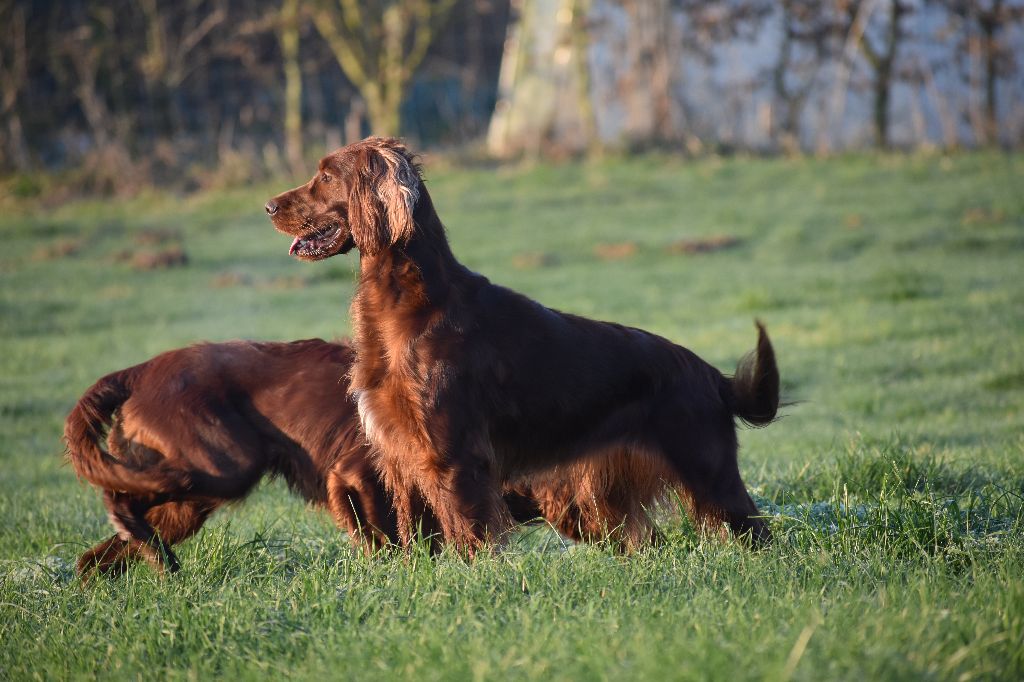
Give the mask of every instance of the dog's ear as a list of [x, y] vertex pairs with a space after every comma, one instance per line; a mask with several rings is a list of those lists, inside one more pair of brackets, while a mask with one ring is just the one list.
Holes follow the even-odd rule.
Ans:
[[402, 152], [389, 146], [375, 145], [366, 149], [364, 158], [360, 159], [357, 183], [352, 190], [349, 202], [349, 217], [353, 238], [362, 253], [369, 255], [374, 255], [411, 236], [415, 228], [413, 213], [419, 197], [419, 177], [417, 171]]

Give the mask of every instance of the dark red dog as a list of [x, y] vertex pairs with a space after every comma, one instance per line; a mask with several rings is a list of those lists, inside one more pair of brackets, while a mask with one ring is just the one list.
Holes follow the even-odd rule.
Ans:
[[[146, 362], [103, 377], [85, 393], [67, 419], [64, 431], [70, 460], [79, 475], [100, 488], [116, 535], [87, 552], [78, 563], [81, 571], [121, 572], [130, 560], [142, 557], [157, 567], [179, 568], [171, 546], [195, 534], [214, 510], [228, 502], [244, 498], [266, 474], [282, 476], [293, 490], [314, 505], [328, 507], [339, 526], [370, 546], [384, 545], [395, 538], [394, 510], [379, 483], [352, 405], [335, 399], [344, 388], [353, 353], [348, 347], [316, 340], [287, 343], [248, 343], [201, 344], [164, 353]], [[108, 453], [100, 445], [109, 425]]]
[[[343, 399], [353, 356], [348, 346], [313, 340], [286, 343], [235, 342], [197, 345], [164, 353], [144, 363], [103, 377], [85, 393], [67, 419], [65, 433], [69, 457], [78, 474], [101, 489], [116, 534], [82, 555], [79, 570], [118, 574], [140, 556], [158, 568], [177, 569], [178, 563], [170, 547], [196, 533], [215, 509], [247, 495], [264, 475], [281, 475], [293, 490], [315, 506], [328, 507], [338, 525], [369, 549], [398, 541], [394, 508], [382, 485], [351, 400]], [[646, 514], [666, 487], [653, 471], [631, 472], [627, 463], [613, 457], [573, 468], [537, 483], [522, 480], [508, 490], [507, 499], [520, 522], [542, 516], [573, 539], [596, 540], [608, 534], [626, 550], [651, 540], [654, 530]], [[431, 516], [417, 503], [413, 512], [428, 535], [436, 528]], [[109, 427], [108, 452], [100, 445]]]
[[740, 362], [735, 377], [729, 378], [688, 350], [645, 331], [558, 312], [493, 283], [463, 266], [452, 254], [443, 227], [411, 155], [397, 139], [370, 138], [327, 155], [310, 182], [276, 197], [265, 205], [276, 229], [294, 237], [289, 253], [303, 260], [319, 260], [357, 247], [361, 255], [359, 282], [351, 308], [356, 356], [350, 388], [368, 437], [379, 448], [384, 481], [394, 495], [401, 538], [409, 541], [415, 497], [421, 494], [439, 520], [445, 539], [472, 553], [487, 537], [499, 537], [511, 523], [501, 491], [505, 483], [530, 475], [536, 480], [559, 465], [610, 453], [657, 463], [686, 493], [698, 520], [725, 520], [736, 534], [747, 534], [759, 544], [771, 537], [746, 490], [737, 466], [736, 418], [758, 425], [773, 421], [779, 404], [779, 378], [771, 343], [761, 326], [756, 351]]

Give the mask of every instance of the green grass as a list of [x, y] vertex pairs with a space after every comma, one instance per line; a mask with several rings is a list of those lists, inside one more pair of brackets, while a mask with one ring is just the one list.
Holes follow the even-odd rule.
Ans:
[[[508, 551], [468, 563], [454, 556], [368, 559], [355, 554], [325, 516], [305, 510], [278, 485], [267, 485], [181, 548], [182, 573], [163, 580], [141, 565], [122, 580], [81, 585], [71, 571], [76, 555], [109, 532], [99, 499], [61, 463], [61, 421], [82, 391], [102, 374], [198, 339], [330, 337], [347, 333], [355, 260], [349, 256], [308, 266], [287, 258], [288, 239], [273, 232], [260, 207], [279, 186], [181, 198], [158, 194], [120, 202], [83, 202], [43, 211], [11, 202], [0, 226], [0, 678], [155, 677], [502, 679], [1021, 679], [1024, 675], [1024, 173], [1020, 158], [986, 153], [950, 157], [858, 156], [828, 160], [678, 160], [656, 156], [583, 165], [430, 172], [430, 187], [459, 257], [474, 269], [559, 309], [644, 327], [684, 344], [727, 372], [755, 340], [752, 318], [763, 318], [776, 346], [787, 399], [796, 401], [771, 428], [742, 431], [741, 470], [776, 531], [776, 544], [760, 553], [697, 536], [687, 522], [665, 516], [666, 545], [623, 558], [604, 547], [568, 546], [547, 529], [529, 531]], [[190, 257], [187, 267], [137, 272], [118, 253], [138, 249], [139, 234], [167, 230]], [[718, 236], [740, 240], [730, 248], [695, 255], [671, 251], [670, 244]], [[633, 243], [620, 260], [601, 260], [594, 245]]]

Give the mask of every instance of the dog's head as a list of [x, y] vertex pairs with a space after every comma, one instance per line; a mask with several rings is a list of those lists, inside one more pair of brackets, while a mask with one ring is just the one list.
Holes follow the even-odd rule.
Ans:
[[420, 175], [411, 155], [401, 142], [395, 139], [372, 137], [336, 150], [322, 159], [316, 174], [308, 183], [274, 197], [265, 206], [276, 230], [294, 237], [289, 253], [303, 260], [320, 260], [357, 248], [365, 255], [374, 255], [407, 239], [414, 231], [413, 213], [420, 194]]

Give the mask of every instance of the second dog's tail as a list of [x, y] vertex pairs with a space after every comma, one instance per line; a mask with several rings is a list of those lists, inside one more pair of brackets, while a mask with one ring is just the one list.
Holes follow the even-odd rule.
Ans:
[[159, 465], [136, 468], [124, 463], [104, 450], [101, 443], [113, 421], [113, 414], [130, 398], [132, 384], [138, 369], [136, 366], [104, 376], [85, 392], [66, 419], [64, 433], [68, 459], [80, 477], [105, 490], [135, 494], [153, 494], [189, 486], [184, 473]]
[[773, 349], [764, 326], [760, 321], [756, 321], [758, 332], [758, 342], [755, 350], [745, 355], [738, 363], [735, 374], [729, 381], [731, 389], [731, 401], [733, 413], [745, 422], [753, 426], [763, 426], [772, 422], [776, 417], [780, 402], [780, 378]]

